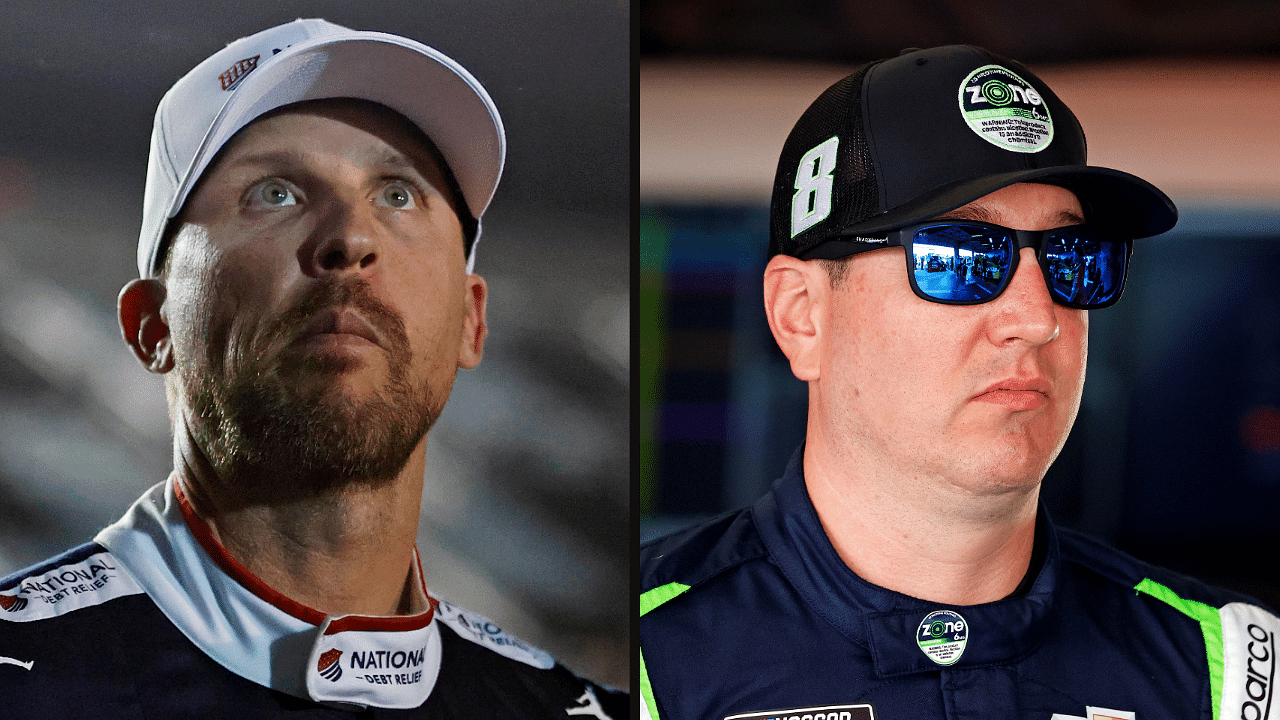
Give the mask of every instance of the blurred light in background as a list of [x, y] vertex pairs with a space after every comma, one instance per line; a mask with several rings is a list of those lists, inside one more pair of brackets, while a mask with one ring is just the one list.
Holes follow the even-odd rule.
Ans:
[[31, 209], [34, 199], [35, 172], [23, 158], [0, 157], [0, 218], [9, 217]]

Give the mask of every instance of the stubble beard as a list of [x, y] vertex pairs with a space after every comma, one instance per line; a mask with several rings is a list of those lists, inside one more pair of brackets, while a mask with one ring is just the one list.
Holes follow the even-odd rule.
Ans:
[[[412, 355], [401, 318], [374, 297], [365, 282], [325, 285], [285, 313], [264, 336], [264, 345], [277, 349], [249, 359], [236, 367], [198, 372], [189, 367], [181, 375], [193, 408], [192, 432], [216, 472], [227, 481], [241, 483], [257, 478], [256, 486], [238, 488], [258, 496], [319, 495], [360, 484], [373, 485], [388, 483], [400, 472], [444, 406], [427, 381], [416, 387], [408, 378]], [[301, 327], [320, 310], [339, 306], [355, 307], [379, 332], [384, 341], [388, 374], [381, 388], [366, 400], [348, 397], [340, 385], [340, 375], [361, 361], [296, 353], [293, 343], [300, 337]]]

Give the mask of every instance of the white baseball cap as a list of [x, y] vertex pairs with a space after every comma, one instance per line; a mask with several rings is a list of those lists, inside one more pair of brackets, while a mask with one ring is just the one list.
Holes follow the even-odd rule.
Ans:
[[[407, 38], [379, 32], [354, 31], [320, 19], [301, 19], [234, 41], [187, 73], [162, 97], [156, 113], [151, 142], [137, 259], [140, 277], [151, 277], [159, 271], [160, 242], [167, 222], [178, 214], [191, 190], [222, 146], [251, 121], [277, 108], [302, 101], [333, 98], [354, 98], [380, 103], [413, 121], [439, 149], [476, 223], [475, 242], [479, 240], [479, 219], [491, 201], [502, 173], [506, 150], [505, 131], [497, 109], [482, 85], [464, 68], [437, 50]], [[468, 273], [474, 267], [475, 243], [466, 261]]]

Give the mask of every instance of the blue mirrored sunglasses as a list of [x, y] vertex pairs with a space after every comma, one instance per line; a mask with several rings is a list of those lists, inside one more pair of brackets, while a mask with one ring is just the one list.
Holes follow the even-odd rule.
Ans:
[[935, 220], [888, 231], [883, 237], [846, 236], [832, 239], [831, 246], [807, 257], [839, 257], [891, 246], [904, 246], [911, 288], [921, 298], [938, 303], [964, 305], [985, 303], [997, 297], [1004, 291], [1017, 269], [1021, 248], [1034, 248], [1052, 300], [1062, 305], [1080, 309], [1095, 309], [1109, 306], [1121, 297], [1133, 240], [1103, 232], [1083, 224], [1038, 231], [1017, 230], [983, 222], [959, 220]]

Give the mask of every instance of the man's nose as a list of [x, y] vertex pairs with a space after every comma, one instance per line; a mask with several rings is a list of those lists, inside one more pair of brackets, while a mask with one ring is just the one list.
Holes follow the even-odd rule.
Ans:
[[1020, 341], [1033, 345], [1047, 344], [1057, 338], [1059, 331], [1057, 316], [1058, 307], [1050, 297], [1043, 273], [1032, 248], [1022, 248], [1017, 269], [1008, 286], [1000, 296], [991, 302], [993, 314], [989, 329], [989, 335], [992, 342], [999, 345]]
[[347, 200], [334, 198], [328, 200], [310, 239], [300, 250], [299, 260], [308, 275], [318, 276], [323, 274], [348, 271], [367, 272], [375, 267], [379, 254], [379, 234], [371, 203], [360, 200]]

